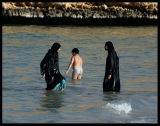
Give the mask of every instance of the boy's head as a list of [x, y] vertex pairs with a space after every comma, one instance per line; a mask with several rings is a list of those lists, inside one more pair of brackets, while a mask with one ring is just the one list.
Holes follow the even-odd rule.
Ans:
[[75, 54], [79, 54], [79, 52], [78, 48], [74, 48], [72, 51], [73, 56]]

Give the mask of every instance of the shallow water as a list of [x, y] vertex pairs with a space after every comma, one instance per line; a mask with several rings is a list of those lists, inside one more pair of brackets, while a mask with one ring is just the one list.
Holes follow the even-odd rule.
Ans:
[[[157, 26], [125, 27], [93, 26], [87, 27], [77, 26], [31, 26], [2, 26], [2, 108], [2, 122], [5, 123], [157, 123], [157, 44]], [[42, 59], [54, 41], [60, 42], [62, 46], [61, 51], [59, 54], [60, 72], [66, 77], [67, 87], [63, 92], [51, 91], [45, 91], [46, 85], [44, 79], [41, 78], [39, 65]], [[120, 69], [121, 91], [120, 93], [103, 93], [102, 84], [105, 71], [105, 62], [107, 55], [103, 48], [106, 41], [112, 40], [120, 60]], [[68, 66], [71, 56], [71, 51], [74, 47], [78, 47], [84, 62], [83, 66], [84, 72], [82, 80], [74, 81], [71, 79], [72, 69], [67, 76], [64, 74]]]

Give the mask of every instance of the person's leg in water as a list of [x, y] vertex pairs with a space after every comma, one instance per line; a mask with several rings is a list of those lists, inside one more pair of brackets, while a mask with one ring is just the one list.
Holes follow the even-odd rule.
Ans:
[[78, 74], [77, 72], [73, 72], [72, 75], [72, 79], [77, 80], [75, 79], [79, 79], [79, 81], [82, 77], [82, 74]]
[[82, 74], [79, 74], [77, 78], [80, 79], [82, 78]]
[[74, 70], [72, 74], [72, 79], [81, 79], [82, 77], [82, 70], [83, 72], [82, 68], [74, 68]]
[[76, 80], [78, 77], [78, 73], [77, 72], [73, 72], [72, 75], [72, 79]]

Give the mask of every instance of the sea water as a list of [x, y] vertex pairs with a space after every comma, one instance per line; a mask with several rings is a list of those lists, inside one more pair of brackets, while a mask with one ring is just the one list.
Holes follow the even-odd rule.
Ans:
[[[5, 123], [157, 123], [157, 52], [157, 26], [143, 26], [135, 27], [128, 26], [122, 27], [112, 26], [47, 26], [25, 25], [4, 25], [2, 28], [2, 122]], [[40, 71], [40, 63], [48, 50], [55, 41], [60, 43], [62, 46], [59, 55], [59, 61], [60, 71], [66, 79], [66, 87], [63, 92], [51, 91], [45, 90], [46, 86], [45, 80], [41, 78]], [[111, 92], [103, 92], [103, 82], [107, 53], [104, 49], [105, 41], [112, 41], [119, 59], [121, 90], [119, 93]], [[66, 75], [65, 72], [69, 64], [72, 55], [70, 51], [74, 48], [79, 48], [81, 57], [83, 58], [83, 67], [84, 71], [82, 80], [71, 80], [72, 70]]]

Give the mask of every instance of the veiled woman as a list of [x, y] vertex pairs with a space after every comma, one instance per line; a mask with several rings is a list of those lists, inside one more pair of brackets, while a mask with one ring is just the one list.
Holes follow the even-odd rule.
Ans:
[[51, 48], [51, 50], [50, 48], [41, 62], [40, 65], [40, 69], [42, 77], [45, 78], [47, 85], [47, 86], [46, 90], [50, 90], [52, 89], [59, 90], [59, 91], [64, 89], [65, 87], [66, 86], [64, 77], [62, 76], [59, 70], [59, 63], [58, 59], [59, 61], [58, 53], [60, 50], [61, 45], [58, 43], [54, 43]]
[[108, 50], [108, 55], [106, 60], [106, 64], [105, 73], [103, 84], [103, 91], [114, 91], [119, 92], [120, 90], [120, 84], [119, 69], [119, 57], [118, 57], [113, 45], [112, 42], [108, 41], [106, 42], [104, 47], [107, 52]]

